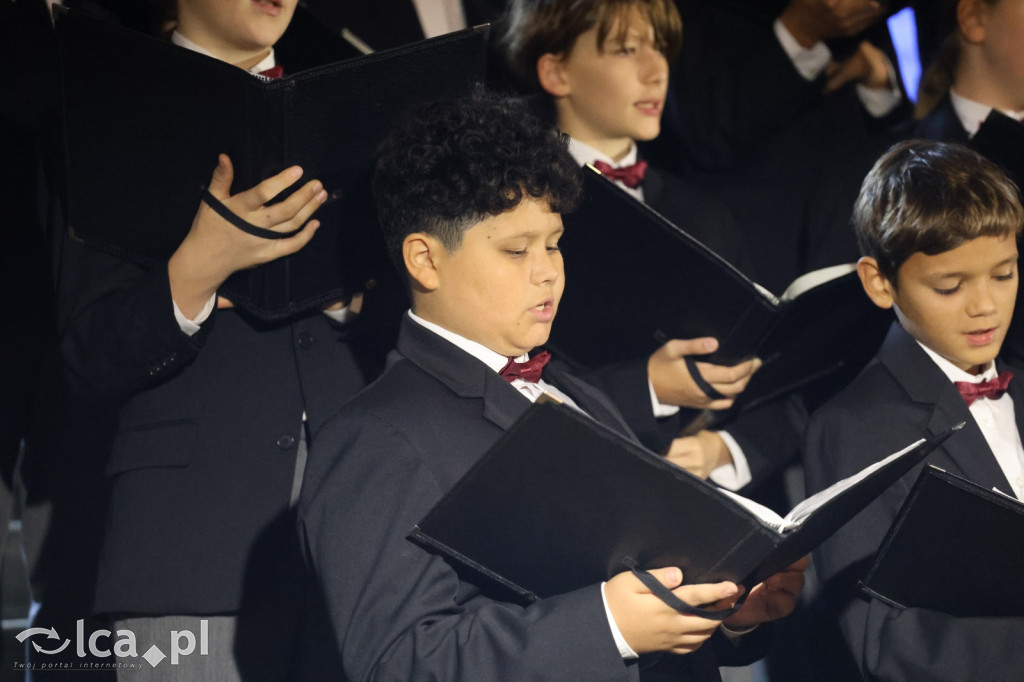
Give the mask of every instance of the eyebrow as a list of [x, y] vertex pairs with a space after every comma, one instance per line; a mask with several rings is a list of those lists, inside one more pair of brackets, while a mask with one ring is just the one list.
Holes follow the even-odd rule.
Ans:
[[[933, 278], [937, 280], [939, 279], [962, 278], [968, 276], [968, 273], [958, 272], [951, 272], [947, 273], [942, 273], [934, 275]], [[992, 266], [991, 270], [1002, 267], [1018, 262], [1018, 256], [1013, 256], [1007, 258]]]
[[[541, 230], [524, 230], [526, 231], [504, 237], [503, 240], [510, 240], [524, 238], [528, 239], [537, 236], [541, 236]], [[563, 234], [565, 230], [564, 225], [558, 229], [552, 231], [546, 236], [553, 236]]]

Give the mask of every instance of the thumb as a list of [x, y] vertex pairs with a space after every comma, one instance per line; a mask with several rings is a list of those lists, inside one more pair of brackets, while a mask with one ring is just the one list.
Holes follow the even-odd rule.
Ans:
[[225, 154], [218, 154], [218, 163], [213, 173], [209, 186], [209, 192], [217, 198], [222, 200], [230, 197], [230, 192], [233, 179], [233, 167], [229, 157]]
[[857, 57], [856, 55], [838, 64], [828, 75], [824, 89], [824, 93], [830, 93], [839, 89], [857, 77], [858, 71]]
[[[676, 567], [665, 567], [667, 568], [653, 569], [647, 571], [652, 575], [667, 588], [671, 590], [677, 588], [682, 584], [683, 576], [682, 571]], [[645, 587], [643, 591], [647, 591]]]
[[668, 341], [665, 345], [665, 349], [669, 355], [675, 358], [680, 358], [692, 355], [705, 355], [713, 352], [718, 349], [718, 343], [716, 339], [712, 337], [701, 337], [693, 339], [675, 339]]

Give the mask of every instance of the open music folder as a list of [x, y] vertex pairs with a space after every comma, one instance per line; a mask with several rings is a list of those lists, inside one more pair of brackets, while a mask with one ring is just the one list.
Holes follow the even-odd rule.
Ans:
[[463, 94], [485, 77], [487, 30], [484, 26], [268, 80], [208, 56], [70, 11], [59, 11], [56, 26], [62, 70], [67, 223], [73, 237], [149, 267], [166, 261], [188, 232], [220, 153], [229, 154], [235, 170], [232, 192], [244, 190], [296, 163], [306, 171], [302, 182], [318, 177], [331, 197], [314, 216], [322, 225], [310, 243], [296, 254], [233, 275], [221, 289], [237, 306], [263, 319], [274, 320], [362, 291], [366, 283], [389, 269], [369, 187], [376, 147], [403, 113], [418, 102]]
[[548, 401], [536, 403], [464, 476], [409, 533], [412, 538], [475, 569], [530, 600], [560, 594], [607, 579], [635, 564], [642, 569], [676, 566], [682, 569], [686, 584], [731, 580], [751, 587], [810, 552], [957, 429], [911, 444], [897, 453], [879, 453], [879, 463], [815, 495], [781, 518], [766, 508], [704, 481], [572, 408]]
[[893, 523], [877, 554], [874, 564], [860, 585], [866, 593], [899, 608], [915, 607], [935, 610], [959, 617], [1024, 617], [1024, 591], [1019, 587], [1024, 571], [1024, 503], [1002, 492], [988, 489], [934, 466], [924, 468]]
[[748, 408], [853, 364], [859, 369], [874, 355], [892, 319], [892, 313], [875, 307], [864, 293], [852, 263], [810, 272], [794, 281], [783, 295], [776, 297], [683, 230], [600, 175], [596, 168], [584, 168], [586, 197], [580, 210], [562, 217], [567, 228], [559, 244], [565, 253], [566, 287], [548, 345], [582, 365], [592, 367], [650, 354], [667, 340], [712, 336], [719, 340], [719, 350], [698, 360], [729, 366], [757, 355], [765, 362], [736, 403]]

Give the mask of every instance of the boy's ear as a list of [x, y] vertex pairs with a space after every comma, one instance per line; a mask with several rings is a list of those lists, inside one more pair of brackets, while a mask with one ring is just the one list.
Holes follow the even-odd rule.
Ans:
[[433, 291], [438, 285], [437, 261], [438, 249], [444, 249], [443, 245], [433, 236], [425, 233], [412, 233], [403, 240], [402, 250], [404, 263], [410, 278], [424, 290]]
[[883, 275], [875, 259], [871, 257], [863, 257], [858, 260], [857, 271], [863, 287], [868, 296], [876, 306], [885, 309], [891, 309], [894, 304], [894, 292], [891, 282]]
[[988, 9], [984, 0], [959, 0], [956, 10], [957, 19], [961, 33], [966, 40], [971, 43], [982, 43], [985, 38], [985, 21], [984, 12]]
[[548, 94], [557, 97], [565, 96], [570, 94], [571, 88], [565, 73], [562, 58], [552, 53], [546, 53], [537, 60], [537, 74], [540, 85]]

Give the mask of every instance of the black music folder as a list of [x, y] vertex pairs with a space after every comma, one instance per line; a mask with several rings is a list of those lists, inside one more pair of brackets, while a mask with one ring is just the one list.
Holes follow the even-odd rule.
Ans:
[[528, 599], [549, 597], [605, 580], [634, 564], [643, 570], [677, 565], [688, 584], [730, 580], [751, 587], [813, 550], [944, 440], [953, 430], [919, 442], [852, 477], [808, 499], [782, 519], [768, 509], [696, 477], [570, 407], [550, 402], [538, 402], [506, 433], [411, 531], [410, 537], [472, 567]]
[[892, 320], [891, 312], [876, 308], [864, 293], [852, 264], [819, 270], [797, 279], [781, 297], [776, 297], [677, 226], [600, 175], [594, 168], [585, 168], [586, 199], [579, 210], [562, 218], [567, 227], [560, 244], [565, 253], [566, 287], [548, 345], [583, 365], [595, 367], [629, 358], [649, 355], [668, 339], [713, 336], [719, 340], [719, 350], [698, 360], [729, 366], [758, 355], [765, 362], [740, 398], [747, 407], [840, 369], [852, 361], [862, 365], [874, 355]]
[[388, 266], [369, 191], [375, 149], [399, 116], [416, 102], [464, 94], [485, 75], [487, 26], [307, 70], [275, 80], [260, 79], [231, 65], [151, 37], [70, 12], [60, 12], [56, 24], [62, 68], [68, 229], [75, 238], [148, 266], [167, 260], [187, 233], [221, 151], [231, 156], [235, 171], [233, 192], [241, 191], [295, 163], [305, 168], [304, 180], [320, 178], [331, 197], [315, 216], [323, 226], [301, 252], [235, 275], [221, 289], [238, 306], [264, 319], [278, 319], [356, 291]]
[[866, 593], [899, 608], [915, 607], [931, 609], [960, 617], [1024, 617], [1024, 590], [1018, 588], [1024, 572], [1024, 503], [1003, 493], [990, 490], [934, 466], [928, 466], [922, 471], [882, 544], [872, 567], [860, 585]]

